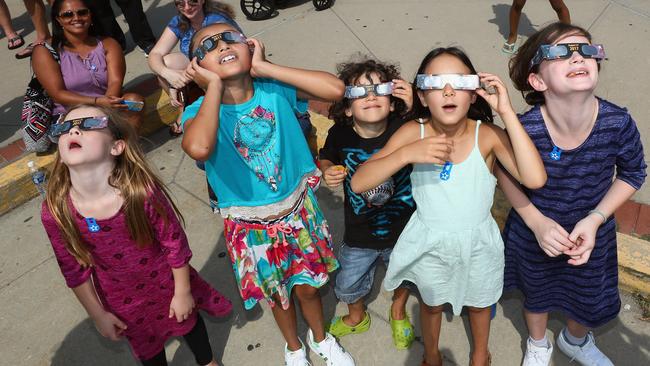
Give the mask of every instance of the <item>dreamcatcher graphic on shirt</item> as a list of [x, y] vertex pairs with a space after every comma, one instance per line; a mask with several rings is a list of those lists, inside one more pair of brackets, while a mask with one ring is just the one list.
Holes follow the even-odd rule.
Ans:
[[255, 109], [240, 118], [235, 125], [233, 139], [235, 147], [246, 163], [248, 167], [252, 170], [259, 180], [267, 183], [272, 191], [278, 191], [278, 184], [281, 180], [281, 161], [277, 146], [276, 125], [275, 116], [273, 112], [267, 110], [258, 105]]

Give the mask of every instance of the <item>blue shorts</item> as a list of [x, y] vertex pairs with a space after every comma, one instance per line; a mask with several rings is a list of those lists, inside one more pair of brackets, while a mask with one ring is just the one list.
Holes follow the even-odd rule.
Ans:
[[388, 264], [392, 248], [378, 250], [374, 249], [351, 247], [343, 244], [340, 248], [337, 258], [340, 264], [340, 270], [336, 278], [335, 293], [338, 299], [346, 304], [350, 304], [355, 302], [367, 295], [371, 291], [373, 283], [377, 260], [381, 258], [385, 264]]

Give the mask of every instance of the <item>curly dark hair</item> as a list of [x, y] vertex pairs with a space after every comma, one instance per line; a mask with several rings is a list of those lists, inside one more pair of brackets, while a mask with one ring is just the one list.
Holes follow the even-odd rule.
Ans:
[[[457, 47], [440, 47], [432, 50], [425, 56], [420, 65], [412, 84], [416, 86], [417, 74], [424, 74], [427, 66], [432, 60], [441, 55], [446, 54], [453, 56], [457, 58], [470, 69], [470, 74], [477, 74], [477, 71], [464, 51]], [[477, 120], [484, 122], [493, 122], [494, 119], [491, 107], [483, 98], [477, 96], [476, 101], [470, 105], [467, 115], [470, 119]], [[407, 117], [410, 119], [430, 118], [431, 114], [428, 107], [423, 106], [419, 98], [416, 94], [418, 90], [414, 89], [413, 108]]]
[[520, 91], [527, 104], [531, 105], [544, 104], [545, 100], [542, 92], [534, 90], [528, 81], [528, 75], [539, 72], [539, 65], [536, 65], [531, 68], [530, 63], [540, 46], [544, 44], [552, 44], [556, 42], [560, 39], [571, 35], [584, 36], [591, 42], [591, 34], [584, 28], [574, 25], [557, 22], [549, 25], [543, 28], [528, 38], [513, 57], [509, 60], [509, 74], [515, 88]]
[[[383, 63], [376, 60], [365, 57], [358, 61], [354, 61], [337, 64], [337, 76], [347, 85], [354, 85], [363, 75], [370, 81], [372, 73], [378, 75], [381, 82], [387, 82], [401, 78], [399, 68], [396, 64]], [[353, 119], [345, 114], [346, 109], [350, 107], [351, 103], [350, 99], [345, 98], [333, 104], [329, 109], [329, 118], [333, 119], [336, 124], [352, 125]], [[396, 116], [402, 116], [406, 111], [406, 106], [403, 100], [390, 95], [391, 102], [394, 106], [394, 110], [389, 115], [389, 120]]]

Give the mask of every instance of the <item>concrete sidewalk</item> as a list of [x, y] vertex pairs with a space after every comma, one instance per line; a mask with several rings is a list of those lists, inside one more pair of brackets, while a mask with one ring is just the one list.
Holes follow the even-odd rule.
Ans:
[[[262, 40], [266, 46], [269, 59], [276, 63], [333, 71], [336, 63], [347, 60], [355, 51], [373, 55], [381, 60], [400, 62], [405, 79], [410, 80], [424, 54], [434, 46], [463, 45], [479, 69], [497, 73], [507, 80], [506, 56], [499, 51], [507, 28], [508, 0], [496, 4], [481, 0], [432, 1], [341, 0], [331, 9], [317, 13], [310, 2], [294, 1], [295, 6], [279, 10], [278, 17], [262, 22], [248, 22], [240, 13], [237, 2], [230, 0], [238, 12], [238, 20], [247, 33]], [[66, 287], [40, 223], [40, 201], [32, 200], [1, 217], [0, 266], [0, 365], [135, 365], [125, 343], [112, 343], [99, 335], [72, 293]], [[186, 219], [186, 228], [194, 254], [192, 264], [208, 281], [233, 300], [235, 310], [229, 319], [206, 321], [213, 347], [220, 361], [227, 365], [281, 365], [283, 342], [267, 307], [244, 311], [236, 289], [224, 246], [221, 220], [209, 212], [204, 176], [180, 149], [180, 139], [169, 140], [165, 130], [144, 140], [150, 160], [168, 185]], [[601, 73], [599, 95], [628, 107], [636, 119], [647, 147], [650, 136], [646, 96], [650, 93], [650, 77], [644, 66], [650, 51], [642, 46], [647, 43], [650, 26], [650, 2], [643, 0], [575, 0], [568, 2], [574, 22], [589, 28], [597, 41], [605, 44], [609, 58]], [[410, 351], [394, 351], [386, 318], [391, 296], [378, 288], [384, 271], [378, 271], [374, 290], [369, 299], [373, 325], [368, 333], [344, 338], [342, 343], [354, 356], [358, 365], [420, 365], [423, 347], [418, 341]], [[630, 296], [624, 294], [622, 312], [616, 320], [596, 332], [599, 345], [617, 365], [650, 365], [650, 327], [639, 319], [640, 311]], [[497, 316], [493, 323], [490, 345], [495, 365], [518, 365], [521, 361], [526, 330], [521, 313], [521, 300], [509, 293], [500, 301]], [[28, 63], [14, 61], [13, 56], [2, 47], [0, 59], [3, 65], [3, 90], [8, 91], [0, 97], [0, 127], [5, 141], [10, 140], [18, 125], [12, 122], [28, 77]], [[467, 317], [448, 317], [443, 322], [441, 348], [448, 365], [467, 365], [469, 356], [469, 328]], [[320, 204], [330, 222], [336, 244], [341, 242], [343, 230], [342, 192], [322, 188], [318, 194]], [[542, 25], [556, 16], [546, 1], [530, 1], [525, 8], [520, 33], [529, 34]], [[144, 0], [149, 20], [158, 35], [174, 11], [170, 0]], [[167, 345], [168, 359], [175, 365], [193, 365], [193, 359], [186, 345], [173, 341]], [[148, 72], [145, 58], [136, 50], [127, 55], [128, 81]], [[337, 304], [330, 286], [322, 290], [326, 319], [343, 312], [344, 306]], [[419, 334], [417, 307], [414, 297], [408, 304]], [[555, 335], [562, 328], [559, 318], [553, 318], [549, 327]], [[568, 359], [556, 351], [554, 358], [555, 365], [568, 365]], [[525, 110], [522, 99], [512, 91], [512, 98], [517, 110]], [[650, 189], [635, 196], [639, 202], [650, 202]], [[22, 3], [16, 1], [9, 4], [14, 15], [21, 14]], [[325, 364], [312, 354], [315, 366]], [[306, 333], [305, 324], [300, 322], [300, 333]]]

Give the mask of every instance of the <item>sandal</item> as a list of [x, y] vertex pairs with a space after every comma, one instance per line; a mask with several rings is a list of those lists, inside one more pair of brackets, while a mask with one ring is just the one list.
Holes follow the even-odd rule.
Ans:
[[8, 48], [9, 50], [13, 50], [22, 47], [25, 43], [23, 38], [21, 35], [17, 35], [17, 36], [12, 38], [8, 40]]
[[371, 319], [369, 314], [366, 310], [364, 317], [360, 323], [354, 326], [349, 326], [343, 321], [343, 317], [339, 316], [333, 318], [331, 322], [327, 331], [332, 335], [338, 338], [342, 337], [346, 335], [354, 333], [356, 334], [366, 332], [370, 327], [371, 323]]
[[512, 54], [515, 53], [516, 47], [516, 41], [512, 43], [508, 43], [507, 40], [503, 45], [501, 51], [508, 54]]
[[389, 320], [391, 328], [393, 342], [395, 346], [398, 350], [402, 350], [409, 349], [413, 342], [415, 338], [414, 330], [409, 318], [408, 314], [405, 313], [404, 319], [399, 320], [393, 319], [389, 309]]
[[170, 136], [175, 137], [181, 136], [183, 134], [183, 130], [180, 124], [176, 121], [169, 125], [169, 129], [168, 131]]
[[15, 54], [15, 58], [18, 59], [22, 59], [27, 58], [31, 56], [34, 48], [37, 44], [38, 45], [43, 43], [41, 42], [37, 43], [31, 43], [24, 49], [19, 52]]

